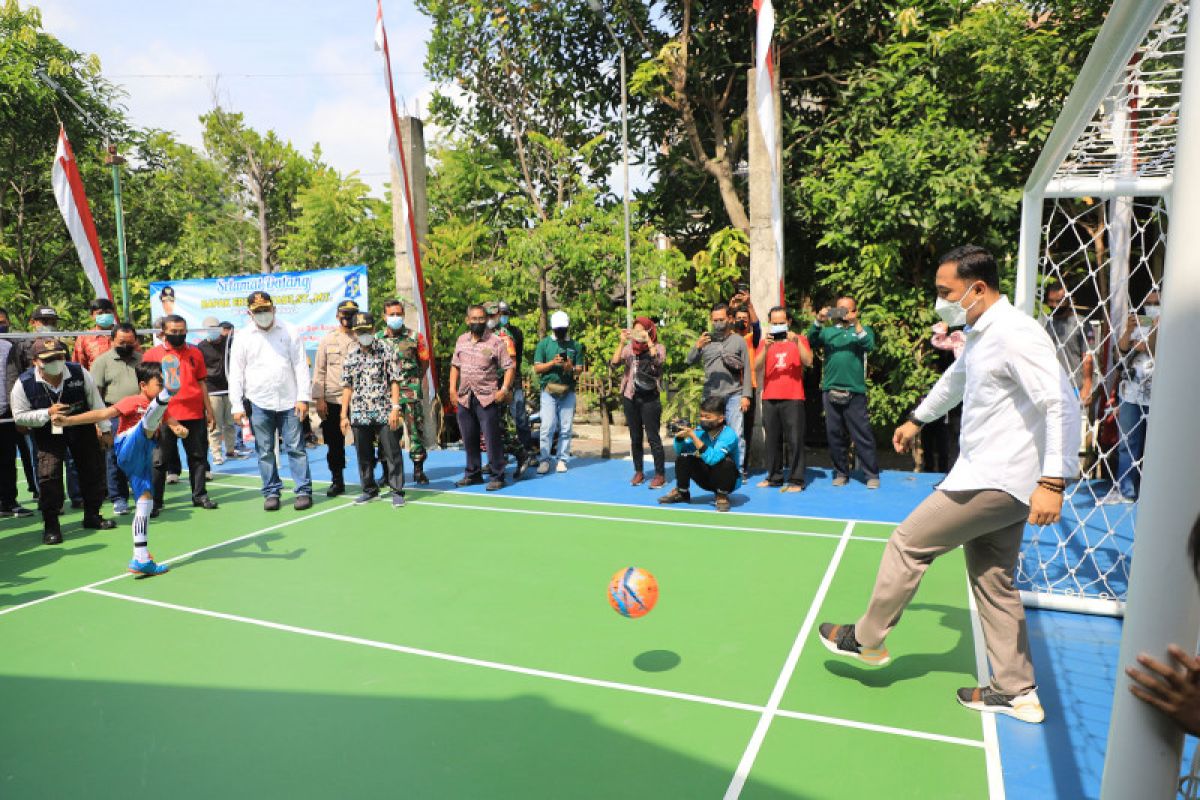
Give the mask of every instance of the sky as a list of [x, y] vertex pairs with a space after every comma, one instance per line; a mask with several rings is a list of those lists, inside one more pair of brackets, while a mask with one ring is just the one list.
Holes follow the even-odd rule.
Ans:
[[[388, 178], [388, 110], [381, 55], [374, 50], [375, 0], [117, 0], [21, 0], [21, 5], [41, 8], [44, 28], [73, 49], [99, 56], [104, 76], [126, 90], [125, 106], [134, 125], [172, 130], [183, 143], [202, 146], [199, 115], [212, 108], [215, 91], [224, 107], [244, 113], [248, 124], [261, 131], [272, 129], [306, 154], [319, 141], [324, 161], [342, 173], [357, 172], [381, 197]], [[435, 86], [423, 75], [423, 62], [431, 24], [406, 0], [382, 0], [397, 96], [410, 113], [423, 115]]]

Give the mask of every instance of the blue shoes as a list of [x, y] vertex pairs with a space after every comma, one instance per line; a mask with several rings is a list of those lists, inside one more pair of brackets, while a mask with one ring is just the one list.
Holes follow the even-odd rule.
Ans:
[[169, 566], [165, 564], [158, 564], [152, 558], [146, 561], [131, 560], [127, 569], [131, 573], [148, 577], [159, 575], [169, 571]]

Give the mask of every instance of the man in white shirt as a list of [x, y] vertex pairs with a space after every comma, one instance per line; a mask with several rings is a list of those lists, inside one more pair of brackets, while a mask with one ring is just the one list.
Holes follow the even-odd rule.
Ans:
[[1022, 604], [1013, 578], [1026, 522], [1043, 526], [1060, 520], [1064, 486], [1078, 470], [1079, 411], [1070, 382], [1057, 359], [1052, 341], [1036, 321], [1014, 308], [1000, 292], [995, 258], [978, 246], [962, 246], [942, 256], [937, 273], [937, 312], [950, 328], [967, 324], [965, 351], [896, 433], [892, 441], [898, 453], [909, 449], [924, 423], [935, 420], [963, 401], [960, 457], [942, 484], [889, 537], [866, 613], [853, 625], [820, 624], [820, 641], [833, 653], [880, 667], [891, 660], [883, 642], [916, 592], [925, 570], [937, 557], [962, 545], [992, 672], [990, 685], [957, 690], [958, 702], [977, 711], [1003, 713], [1030, 723], [1045, 719], [1037, 694]]
[[240, 425], [245, 415], [244, 399], [248, 402], [263, 487], [264, 508], [269, 511], [279, 510], [283, 484], [278, 471], [274, 448], [277, 435], [282, 437], [282, 449], [287, 453], [296, 496], [293, 504], [298, 511], [312, 507], [312, 487], [308, 461], [302, 435], [302, 422], [307, 414], [310, 397], [310, 377], [302, 342], [296, 333], [275, 319], [275, 308], [269, 293], [255, 290], [248, 298], [248, 312], [252, 321], [233, 338], [228, 375], [230, 404], [233, 409], [235, 423]]

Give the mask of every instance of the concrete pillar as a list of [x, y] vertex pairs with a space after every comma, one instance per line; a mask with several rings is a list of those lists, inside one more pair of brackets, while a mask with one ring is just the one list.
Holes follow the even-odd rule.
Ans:
[[[426, 187], [427, 179], [426, 154], [422, 121], [415, 117], [401, 114], [399, 123], [402, 150], [407, 171], [418, 247], [423, 255], [428, 233], [428, 207]], [[407, 244], [407, 209], [401, 199], [404, 193], [398, 166], [393, 160], [391, 168], [396, 293], [404, 301], [406, 320], [415, 321], [420, 314], [412, 303], [415, 297], [413, 283], [414, 268]], [[438, 418], [432, 393], [425, 391], [425, 429], [423, 433], [427, 445], [435, 444], [438, 428]], [[433, 345], [432, 338], [427, 331], [426, 336], [432, 351]]]

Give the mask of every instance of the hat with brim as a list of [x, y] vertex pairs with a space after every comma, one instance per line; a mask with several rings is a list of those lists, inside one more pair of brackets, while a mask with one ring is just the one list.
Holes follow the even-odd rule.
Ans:
[[250, 294], [247, 301], [248, 309], [252, 312], [271, 310], [274, 306], [271, 296], [266, 291], [255, 291]]
[[43, 305], [44, 306], [38, 306], [31, 315], [31, 319], [36, 320], [53, 319], [57, 320], [59, 316], [55, 310], [51, 307]]
[[214, 328], [220, 326], [220, 321], [216, 318], [211, 316], [205, 318], [202, 323], [202, 327], [209, 328]]
[[357, 314], [359, 311], [359, 306], [354, 300], [343, 300], [337, 307], [337, 313], [340, 314], [352, 313]]
[[352, 329], [356, 332], [369, 332], [374, 330], [375, 326], [375, 321], [373, 315], [369, 312], [363, 312], [355, 315], [352, 325]]
[[34, 341], [32, 348], [32, 356], [37, 359], [42, 360], [51, 360], [55, 358], [61, 358], [65, 359], [67, 356], [67, 350], [64, 344], [56, 339], [46, 338], [42, 338]]

